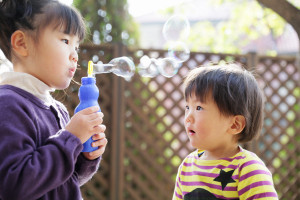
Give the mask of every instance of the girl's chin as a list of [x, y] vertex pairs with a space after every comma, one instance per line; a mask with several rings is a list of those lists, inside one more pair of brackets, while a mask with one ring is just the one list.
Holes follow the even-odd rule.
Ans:
[[62, 84], [54, 88], [57, 90], [63, 90], [69, 87], [70, 83], [70, 80], [69, 82]]

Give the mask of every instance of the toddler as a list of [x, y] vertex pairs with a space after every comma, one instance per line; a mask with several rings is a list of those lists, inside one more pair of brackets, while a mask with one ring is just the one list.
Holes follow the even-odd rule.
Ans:
[[181, 199], [188, 200], [238, 199], [242, 200], [263, 199], [267, 200], [278, 199], [273, 183], [272, 175], [263, 162], [253, 153], [242, 148], [238, 143], [249, 142], [258, 135], [261, 129], [263, 121], [263, 95], [253, 75], [249, 72], [234, 64], [228, 64], [223, 66], [205, 66], [194, 69], [189, 73], [184, 82], [185, 99], [186, 103], [185, 114], [185, 128], [191, 144], [196, 150], [187, 156], [179, 167], [174, 191], [173, 200], [177, 200]]

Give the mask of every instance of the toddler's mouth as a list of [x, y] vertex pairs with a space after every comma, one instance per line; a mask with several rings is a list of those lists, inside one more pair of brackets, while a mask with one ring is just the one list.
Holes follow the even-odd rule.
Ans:
[[194, 135], [196, 132], [193, 130], [189, 129], [188, 132], [189, 135]]

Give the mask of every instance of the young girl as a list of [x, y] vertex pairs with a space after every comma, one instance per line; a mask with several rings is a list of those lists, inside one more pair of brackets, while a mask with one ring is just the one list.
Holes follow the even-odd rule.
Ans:
[[185, 128], [190, 141], [193, 147], [197, 149], [185, 158], [178, 170], [173, 200], [177, 200], [181, 199], [188, 200], [194, 199], [201, 200], [226, 199], [231, 200], [235, 199], [246, 200], [260, 199], [269, 200], [278, 199], [273, 183], [272, 175], [265, 165], [255, 154], [244, 149], [237, 144], [239, 143], [248, 142], [257, 136], [261, 130], [263, 118], [263, 96], [253, 75], [249, 72], [233, 64], [229, 64], [224, 66], [212, 66], [200, 67], [191, 71], [188, 75], [184, 82], [186, 106], [185, 115]]
[[[81, 15], [72, 7], [62, 4], [55, 0], [1, 0], [0, 5], [0, 48], [13, 65], [14, 71], [1, 74], [0, 79], [0, 186], [0, 200], [13, 200], [20, 199], [25, 200], [44, 199], [81, 200], [80, 186], [90, 179], [97, 170], [107, 143], [104, 132], [106, 127], [102, 124], [103, 116], [98, 107], [88, 108], [77, 113], [70, 120], [66, 108], [60, 103], [53, 99], [50, 93], [56, 89], [64, 89], [68, 87], [77, 67], [78, 56], [77, 52], [80, 41], [84, 38], [85, 28]], [[92, 145], [99, 148], [91, 153], [81, 153], [85, 141], [92, 136], [95, 141]]]

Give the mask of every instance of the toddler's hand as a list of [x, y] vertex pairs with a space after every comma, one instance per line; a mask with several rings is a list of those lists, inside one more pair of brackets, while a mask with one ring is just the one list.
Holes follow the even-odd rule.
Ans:
[[105, 130], [105, 126], [103, 125], [102, 124], [103, 120], [103, 116], [104, 116], [102, 112], [97, 112], [99, 111], [99, 107], [97, 106], [93, 106], [80, 111], [73, 116], [70, 121], [66, 126], [65, 129], [70, 132], [81, 140], [82, 143], [86, 142], [89, 138], [95, 134], [103, 132]]
[[104, 128], [103, 132], [96, 134], [91, 138], [94, 140], [95, 140], [92, 144], [93, 147], [98, 147], [98, 149], [92, 152], [83, 152], [83, 154], [87, 159], [92, 160], [93, 160], [99, 157], [104, 153], [106, 146], [108, 142], [106, 138], [105, 133], [103, 133], [105, 129]]

